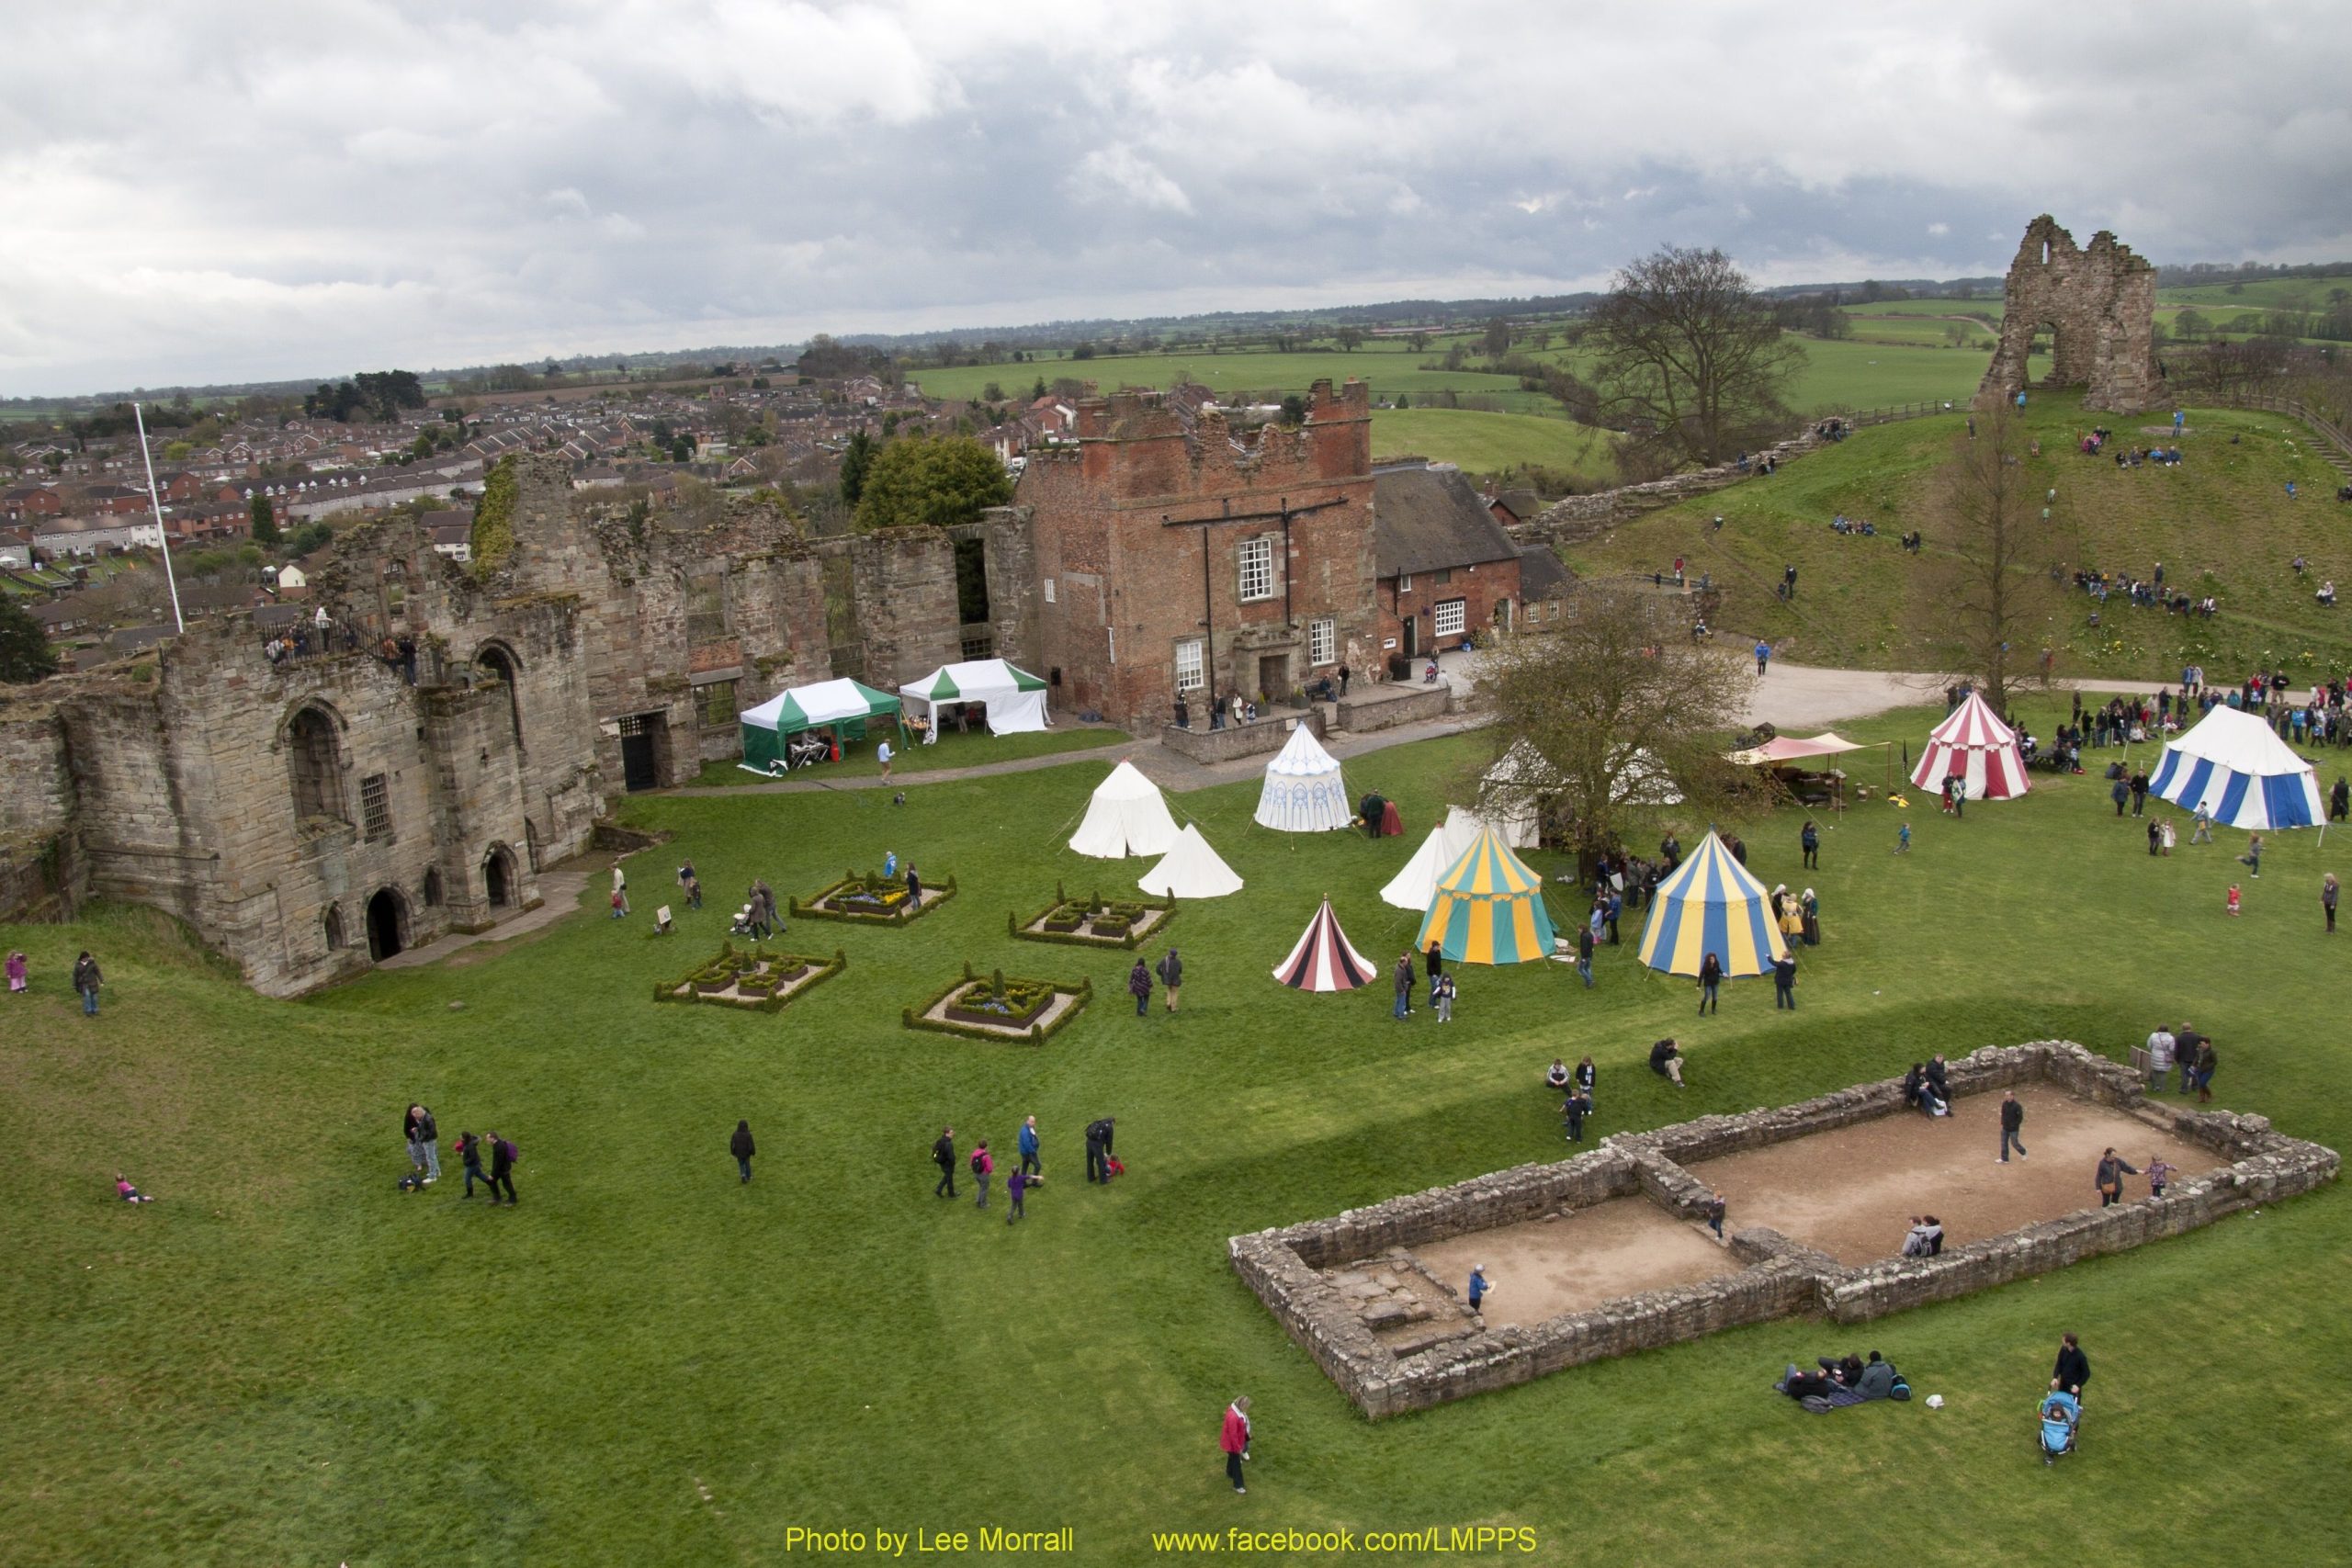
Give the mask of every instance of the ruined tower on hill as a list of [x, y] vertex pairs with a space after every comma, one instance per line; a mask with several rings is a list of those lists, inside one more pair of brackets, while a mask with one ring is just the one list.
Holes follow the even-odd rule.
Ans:
[[2052, 369], [2042, 385], [2085, 388], [2086, 408], [2127, 413], [2145, 411], [2157, 400], [2157, 378], [2152, 334], [2157, 276], [2153, 265], [2103, 230], [2095, 234], [2088, 247], [2081, 249], [2050, 214], [2034, 219], [2007, 273], [1999, 342], [1975, 399], [1975, 407], [1989, 408], [2012, 398], [2026, 386], [2028, 359], [2037, 331], [2048, 327], [2053, 335]]

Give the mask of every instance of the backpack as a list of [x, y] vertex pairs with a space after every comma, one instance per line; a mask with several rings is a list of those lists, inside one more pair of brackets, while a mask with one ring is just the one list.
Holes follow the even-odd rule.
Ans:
[[982, 1156], [976, 1150], [969, 1157], [967, 1162], [970, 1172], [976, 1177], [981, 1174], [983, 1169]]
[[511, 1141], [502, 1140], [501, 1145], [504, 1151], [506, 1159], [510, 1165], [519, 1165], [521, 1158], [520, 1150]]

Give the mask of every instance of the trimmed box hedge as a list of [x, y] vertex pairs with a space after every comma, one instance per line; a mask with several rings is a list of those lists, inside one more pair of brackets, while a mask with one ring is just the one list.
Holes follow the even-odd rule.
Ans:
[[[1055, 901], [1024, 919], [1008, 910], [1008, 935], [1020, 940], [1102, 949], [1131, 951], [1165, 930], [1176, 914], [1176, 899], [1124, 898], [1106, 900], [1097, 892], [1081, 898], [1069, 898], [1057, 882]], [[1127, 911], [1130, 921], [1139, 920], [1153, 911], [1160, 916], [1145, 931], [1121, 926], [1114, 933], [1101, 931], [1101, 922], [1110, 912]], [[1096, 922], [1094, 930], [1080, 930], [1091, 919]]]
[[[774, 1012], [797, 1000], [810, 989], [843, 971], [847, 963], [845, 951], [837, 948], [830, 959], [762, 948], [740, 951], [725, 941], [718, 953], [704, 964], [679, 978], [654, 984], [654, 1001], [686, 1003], [708, 1001], [743, 1010]], [[802, 982], [786, 995], [775, 994], [797, 980]], [[716, 993], [737, 989], [738, 997], [723, 998]]]
[[[905, 1027], [981, 1040], [1040, 1044], [1062, 1030], [1082, 1012], [1093, 995], [1091, 979], [1070, 982], [1023, 976], [1006, 976], [1001, 969], [984, 976], [967, 960], [961, 976], [914, 1006], [902, 1008], [901, 1022]], [[1016, 987], [1046, 991], [1049, 1007], [1053, 995], [1075, 998], [1075, 1001], [1049, 1024], [1035, 1021], [1024, 1033], [1007, 1029], [931, 1019], [926, 1015], [974, 983], [993, 984], [1010, 991]]]
[[[924, 883], [925, 897], [920, 905], [910, 906], [904, 901], [905, 885], [904, 878], [886, 878], [878, 873], [845, 871], [842, 878], [805, 899], [793, 896], [786, 900], [789, 918], [837, 920], [873, 925], [900, 926], [931, 912], [958, 891], [957, 878], [951, 874], [942, 884]], [[878, 892], [885, 897], [895, 888], [899, 901], [893, 906], [873, 909], [820, 908], [821, 902], [854, 893]]]

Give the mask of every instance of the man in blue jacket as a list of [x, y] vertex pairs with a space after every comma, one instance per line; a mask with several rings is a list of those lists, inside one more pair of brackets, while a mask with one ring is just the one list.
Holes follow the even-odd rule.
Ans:
[[1035, 1115], [1026, 1118], [1018, 1136], [1021, 1172], [1024, 1174], [1041, 1173], [1042, 1167], [1039, 1156], [1040, 1143]]

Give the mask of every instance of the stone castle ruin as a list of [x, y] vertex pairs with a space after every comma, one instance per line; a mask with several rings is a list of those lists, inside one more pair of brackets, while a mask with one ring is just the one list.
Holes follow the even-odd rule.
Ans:
[[2033, 220], [2007, 273], [1999, 342], [1973, 403], [1984, 410], [2014, 399], [2027, 385], [2028, 359], [2038, 331], [2048, 328], [2053, 335], [2052, 369], [2043, 385], [2085, 388], [2086, 408], [2127, 413], [2143, 412], [2155, 405], [2158, 379], [2152, 336], [2156, 288], [2155, 268], [2104, 230], [2095, 234], [2087, 249], [2077, 247], [2069, 232], [2046, 213]]

